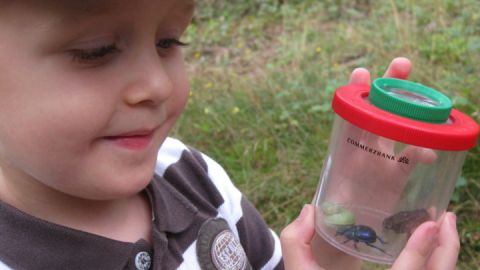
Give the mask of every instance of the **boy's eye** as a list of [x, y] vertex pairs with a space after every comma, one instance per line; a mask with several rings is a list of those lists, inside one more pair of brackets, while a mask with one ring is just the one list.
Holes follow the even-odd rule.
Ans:
[[160, 49], [168, 49], [172, 47], [173, 46], [186, 46], [189, 44], [180, 41], [176, 39], [172, 38], [167, 38], [169, 39], [162, 39], [157, 42], [156, 46]]
[[110, 56], [120, 51], [119, 50], [115, 44], [101, 46], [97, 48], [87, 49], [73, 49], [68, 52], [71, 54], [73, 60], [81, 63], [90, 64], [94, 64], [106, 60]]
[[[112, 56], [120, 51], [114, 43], [109, 45], [105, 45], [94, 48], [76, 49], [72, 49], [68, 51], [72, 58], [74, 62], [86, 65], [99, 65], [109, 60]], [[163, 50], [172, 48], [174, 46], [185, 46], [189, 45], [185, 43], [173, 38], [159, 40], [156, 44], [156, 47]]]

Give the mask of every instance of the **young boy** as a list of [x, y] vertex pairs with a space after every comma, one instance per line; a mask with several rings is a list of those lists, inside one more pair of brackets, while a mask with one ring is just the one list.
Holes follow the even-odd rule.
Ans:
[[[0, 268], [9, 269], [278, 269], [284, 268], [278, 238], [266, 225], [256, 210], [234, 186], [222, 168], [207, 156], [167, 136], [185, 105], [189, 89], [180, 47], [184, 45], [179, 39], [191, 20], [193, 9], [193, 0], [146, 0], [134, 1], [0, 0]], [[293, 262], [287, 245], [285, 261]], [[325, 247], [326, 254], [333, 248]]]

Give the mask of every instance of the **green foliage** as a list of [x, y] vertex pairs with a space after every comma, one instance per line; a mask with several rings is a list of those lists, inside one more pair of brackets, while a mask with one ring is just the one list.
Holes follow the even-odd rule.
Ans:
[[[198, 1], [195, 19], [184, 38], [191, 44], [185, 53], [191, 78], [191, 96], [185, 113], [178, 123], [174, 134], [219, 161], [225, 168], [237, 185], [258, 208], [270, 225], [278, 232], [295, 218], [303, 205], [311, 201], [318, 182], [318, 178], [328, 146], [333, 114], [330, 108], [331, 97], [336, 88], [347, 83], [351, 71], [358, 66], [370, 69], [373, 78], [382, 76], [390, 60], [398, 56], [407, 56], [414, 64], [411, 79], [433, 87], [452, 97], [455, 107], [480, 122], [480, 8], [476, 0], [406, 0], [357, 0], [353, 1], [331, 0], [236, 0], [232, 1], [206, 0]], [[458, 215], [458, 224], [462, 245], [459, 269], [473, 269], [480, 264], [480, 149], [478, 145], [468, 153], [461, 178], [459, 178], [450, 208]], [[376, 269], [370, 264], [367, 269]]]

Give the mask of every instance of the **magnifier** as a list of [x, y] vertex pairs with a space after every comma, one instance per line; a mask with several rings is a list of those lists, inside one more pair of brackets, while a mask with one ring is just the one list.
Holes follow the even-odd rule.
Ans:
[[[378, 263], [392, 264], [399, 254], [415, 229], [422, 223], [429, 220], [436, 221], [445, 213], [459, 176], [468, 150], [476, 145], [480, 128], [470, 117], [453, 108], [451, 100], [441, 92], [416, 82], [391, 78], [380, 78], [373, 81], [372, 85], [349, 85], [338, 88], [335, 92], [332, 102], [332, 108], [335, 113], [328, 151], [324, 161], [316, 194], [314, 198], [316, 234], [340, 250], [362, 259]], [[312, 246], [315, 255], [317, 250]]]

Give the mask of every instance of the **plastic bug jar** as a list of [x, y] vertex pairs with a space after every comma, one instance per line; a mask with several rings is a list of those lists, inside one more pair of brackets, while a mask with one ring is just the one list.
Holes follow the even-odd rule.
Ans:
[[332, 102], [335, 118], [328, 151], [323, 167], [314, 201], [316, 210], [315, 225], [317, 234], [338, 249], [367, 261], [379, 263], [391, 264], [403, 248], [414, 229], [424, 222], [430, 220], [437, 221], [446, 210], [464, 162], [468, 150], [475, 146], [479, 132], [479, 126], [466, 115], [452, 108], [452, 103], [448, 97], [433, 89], [410, 81], [388, 78], [379, 78], [373, 82], [371, 87], [364, 85], [348, 85], [337, 89]]

